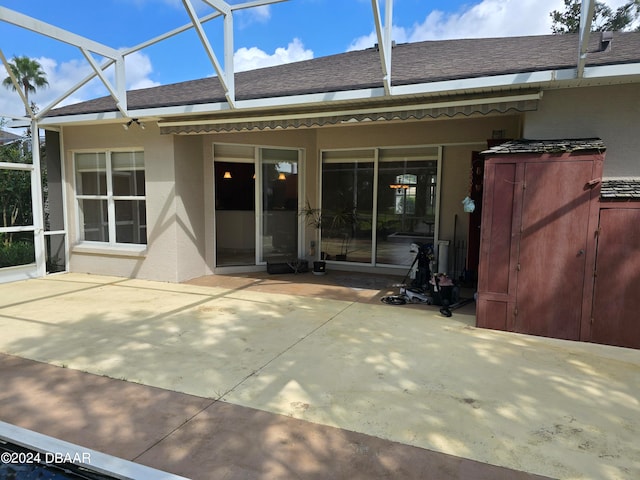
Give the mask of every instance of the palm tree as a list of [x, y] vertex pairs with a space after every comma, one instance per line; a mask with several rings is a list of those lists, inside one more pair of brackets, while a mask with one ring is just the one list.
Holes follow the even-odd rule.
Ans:
[[[29, 93], [36, 93], [37, 88], [49, 86], [46, 78], [46, 74], [38, 61], [31, 59], [25, 56], [17, 57], [15, 55], [12, 61], [8, 62], [9, 67], [17, 80], [23, 87], [27, 106], [29, 103]], [[2, 83], [5, 87], [14, 91], [17, 89], [10, 76], [7, 76]]]

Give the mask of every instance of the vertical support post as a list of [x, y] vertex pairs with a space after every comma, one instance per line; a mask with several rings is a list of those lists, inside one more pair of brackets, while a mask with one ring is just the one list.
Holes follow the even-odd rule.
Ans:
[[387, 67], [390, 74], [391, 68], [391, 58], [392, 36], [392, 28], [393, 6], [393, 0], [386, 0], [385, 7], [385, 20], [384, 37], [384, 41], [385, 47], [389, 49], [387, 59], [388, 63]]
[[235, 99], [235, 86], [234, 63], [234, 43], [233, 20], [233, 11], [230, 11], [224, 15], [224, 72], [227, 88], [227, 99], [230, 105], [233, 106]]
[[579, 35], [579, 50], [578, 55], [577, 70], [576, 74], [577, 78], [582, 78], [584, 74], [584, 70], [586, 62], [591, 27], [595, 6], [595, 0], [583, 0], [581, 4]]
[[393, 0], [386, 0], [385, 5], [385, 22], [383, 26], [382, 23], [378, 4], [378, 0], [371, 0], [378, 41], [383, 78], [383, 83], [386, 95], [391, 95], [391, 70], [392, 64], [391, 60], [392, 50], [392, 20]]
[[36, 264], [36, 273], [38, 277], [42, 277], [46, 275], [46, 247], [44, 231], [44, 216], [42, 186], [41, 180], [42, 176], [39, 136], [39, 128], [37, 120], [33, 119], [31, 123], [32, 147], [32, 160], [33, 168], [31, 172], [31, 191], [32, 209], [34, 233], [34, 248]]
[[116, 59], [115, 68], [115, 84], [117, 95], [116, 101], [118, 102], [120, 111], [123, 112], [127, 112], [128, 108], [126, 85], [125, 58], [122, 54]]

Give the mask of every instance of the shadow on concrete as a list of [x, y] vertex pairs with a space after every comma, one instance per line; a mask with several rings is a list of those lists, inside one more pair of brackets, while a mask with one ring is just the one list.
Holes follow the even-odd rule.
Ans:
[[327, 479], [487, 479], [543, 479], [536, 476], [384, 440], [371, 436], [307, 422], [244, 407], [98, 376], [0, 354], [3, 389], [0, 395], [0, 418], [5, 421], [89, 448], [194, 479]]
[[[115, 283], [105, 279], [100, 286], [0, 308], [0, 321], [4, 333], [0, 348], [7, 353], [69, 368], [58, 368], [6, 357], [0, 397], [1, 419], [85, 446], [193, 478], [417, 478], [531, 478], [483, 464], [488, 463], [564, 478], [580, 475], [598, 478], [637, 473], [639, 416], [639, 358], [612, 348], [473, 329], [463, 322], [435, 317], [423, 310], [331, 300], [320, 297], [270, 294], [245, 287], [227, 288], [168, 284], [130, 280]], [[64, 282], [65, 276], [29, 282]], [[358, 464], [368, 475], [349, 468]], [[110, 377], [87, 376], [80, 370]], [[441, 457], [428, 449], [454, 455]], [[0, 286], [7, 295], [11, 287]]]

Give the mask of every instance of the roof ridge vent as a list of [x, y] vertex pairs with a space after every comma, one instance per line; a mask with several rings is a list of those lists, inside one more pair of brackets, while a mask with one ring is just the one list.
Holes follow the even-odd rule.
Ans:
[[611, 46], [613, 38], [613, 32], [611, 31], [603, 31], [602, 33], [601, 31], [600, 47], [600, 51], [609, 51], [611, 48]]

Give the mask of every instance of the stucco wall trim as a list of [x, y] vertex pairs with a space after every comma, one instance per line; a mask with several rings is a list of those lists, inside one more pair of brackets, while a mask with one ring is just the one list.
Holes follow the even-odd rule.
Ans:
[[104, 256], [136, 257], [146, 257], [147, 251], [147, 246], [145, 245], [118, 246], [110, 245], [105, 245], [105, 246], [89, 244], [85, 242], [85, 243], [76, 245], [72, 247], [72, 253], [97, 255]]

